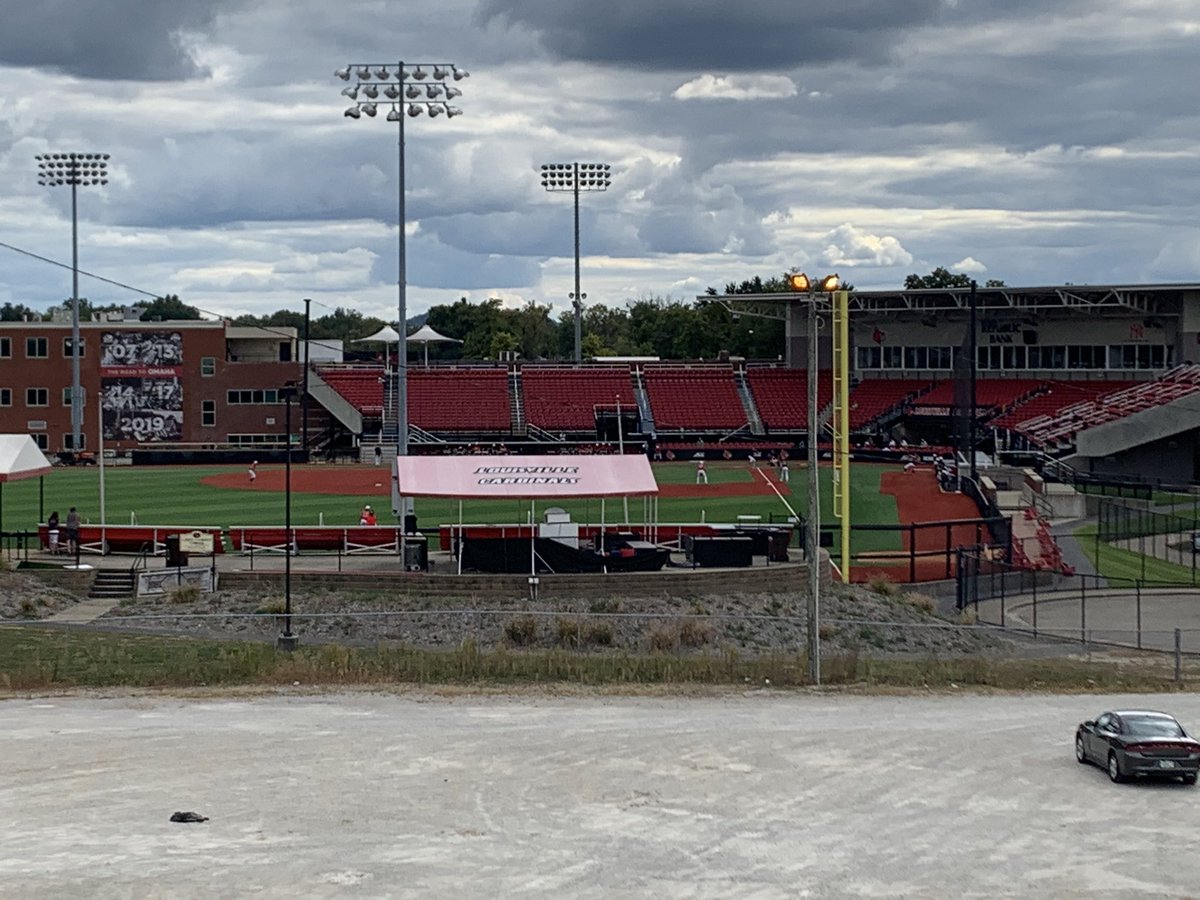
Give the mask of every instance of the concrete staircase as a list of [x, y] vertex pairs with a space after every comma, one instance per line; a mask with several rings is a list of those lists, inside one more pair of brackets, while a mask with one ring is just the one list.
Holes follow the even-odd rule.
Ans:
[[734, 373], [735, 385], [749, 424], [751, 434], [759, 436], [764, 435], [764, 429], [762, 421], [748, 384], [744, 370], [739, 370]]
[[88, 600], [118, 600], [134, 596], [136, 592], [136, 577], [130, 569], [106, 569], [102, 568], [96, 570], [94, 578], [88, 594]]

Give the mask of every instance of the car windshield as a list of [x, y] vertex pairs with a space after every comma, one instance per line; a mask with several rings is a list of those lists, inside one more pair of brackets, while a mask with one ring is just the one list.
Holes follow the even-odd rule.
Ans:
[[1172, 719], [1161, 717], [1131, 717], [1125, 716], [1124, 722], [1129, 734], [1140, 737], [1183, 737], [1183, 731], [1179, 724]]

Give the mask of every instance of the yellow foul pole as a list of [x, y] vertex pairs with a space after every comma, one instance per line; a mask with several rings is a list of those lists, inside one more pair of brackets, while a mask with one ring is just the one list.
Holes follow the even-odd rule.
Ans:
[[848, 291], [842, 290], [832, 293], [833, 387], [834, 391], [833, 426], [834, 512], [840, 523], [840, 568], [843, 582], [849, 583], [850, 577], [851, 539], [850, 444], [849, 364], [850, 356]]

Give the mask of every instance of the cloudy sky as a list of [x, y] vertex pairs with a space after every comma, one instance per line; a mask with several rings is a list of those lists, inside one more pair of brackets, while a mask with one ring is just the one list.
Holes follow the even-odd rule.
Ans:
[[[692, 297], [710, 285], [788, 270], [836, 271], [860, 288], [898, 287], [906, 274], [941, 266], [1013, 284], [1195, 281], [1200, 272], [1200, 8], [1189, 0], [446, 0], [434, 3], [303, 0], [0, 0], [0, 242], [56, 260], [70, 262], [70, 190], [39, 188], [34, 154], [68, 150], [110, 152], [110, 184], [80, 192], [80, 267], [152, 293], [170, 292], [217, 314], [302, 308], [301, 297], [394, 319], [397, 242], [397, 127], [379, 118], [348, 120], [334, 70], [348, 63], [454, 63], [468, 70], [458, 117], [406, 120], [409, 314], [464, 296], [567, 305], [572, 286], [572, 199], [541, 188], [539, 164], [574, 160], [610, 163], [613, 186], [582, 201], [583, 288], [591, 301], [614, 305], [649, 296]], [[0, 246], [0, 299], [43, 308], [70, 295], [70, 272]], [[84, 277], [80, 293], [97, 302], [135, 301], [137, 293]]]

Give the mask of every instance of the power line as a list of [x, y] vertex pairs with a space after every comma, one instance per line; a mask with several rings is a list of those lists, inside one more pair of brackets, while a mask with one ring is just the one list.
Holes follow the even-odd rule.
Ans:
[[[155, 299], [166, 297], [167, 293], [155, 293], [78, 268], [78, 274]], [[63, 269], [71, 270], [73, 266], [2, 241], [0, 241], [0, 247]], [[200, 313], [211, 316], [223, 321], [232, 319], [227, 315], [186, 303]], [[281, 337], [294, 337], [286, 332], [277, 330], [277, 326], [256, 325], [258, 328]], [[319, 346], [335, 351], [340, 350], [344, 352], [344, 344], [341, 348], [334, 344], [325, 343], [319, 340], [310, 340], [309, 343], [314, 346]], [[338, 311], [314, 299], [312, 302], [333, 312]]]

